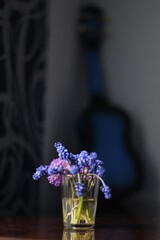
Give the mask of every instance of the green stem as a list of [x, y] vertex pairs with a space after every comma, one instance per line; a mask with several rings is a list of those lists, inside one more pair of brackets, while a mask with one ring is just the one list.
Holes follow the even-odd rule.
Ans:
[[92, 211], [92, 210], [89, 204], [88, 204], [87, 208], [88, 212], [88, 216], [91, 220], [93, 214]]
[[91, 174], [87, 174], [89, 175], [97, 177], [101, 182], [104, 187], [106, 186], [102, 178], [95, 174], [89, 173]]
[[77, 214], [77, 222], [81, 221], [80, 220], [80, 217], [83, 205], [83, 196], [81, 196], [80, 198], [79, 196], [80, 202], [80, 203]]

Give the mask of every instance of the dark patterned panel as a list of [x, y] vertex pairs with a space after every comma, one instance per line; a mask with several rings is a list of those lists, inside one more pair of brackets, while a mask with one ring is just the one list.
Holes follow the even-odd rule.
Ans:
[[0, 2], [0, 215], [25, 214], [35, 213], [37, 204], [38, 194], [38, 190], [32, 180], [32, 174], [35, 168], [42, 160], [43, 114], [44, 81], [45, 39], [46, 1], [38, 0], [5, 0]]

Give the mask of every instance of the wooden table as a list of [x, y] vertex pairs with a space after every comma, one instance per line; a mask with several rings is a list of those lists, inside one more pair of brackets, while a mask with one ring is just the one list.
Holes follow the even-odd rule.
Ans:
[[68, 239], [75, 240], [123, 240], [144, 240], [160, 240], [160, 218], [156, 217], [144, 217], [128, 216], [125, 214], [105, 214], [101, 217], [97, 217], [96, 226], [93, 231], [85, 232], [81, 232], [67, 231], [63, 230], [62, 222], [61, 218], [49, 217], [45, 218], [39, 217], [40, 218], [31, 217], [0, 218], [0, 240], [9, 240], [33, 239], [43, 239], [70, 240]]

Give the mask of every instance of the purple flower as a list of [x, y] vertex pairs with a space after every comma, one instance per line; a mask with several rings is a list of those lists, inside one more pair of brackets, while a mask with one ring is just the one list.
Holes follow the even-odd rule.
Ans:
[[42, 164], [41, 167], [40, 165], [37, 169], [36, 167], [36, 172], [34, 173], [32, 177], [34, 179], [32, 180], [37, 180], [42, 177], [47, 176], [48, 176], [48, 165], [43, 166]]
[[110, 191], [111, 191], [109, 187], [106, 185], [105, 186], [101, 186], [100, 188], [102, 192], [103, 192], [106, 199], [110, 199], [111, 198], [111, 194]]
[[102, 165], [103, 165], [103, 162], [101, 160], [97, 159], [96, 162], [97, 166]]
[[54, 159], [50, 164], [48, 168], [48, 174], [51, 175], [57, 174], [60, 173], [64, 173], [64, 174], [69, 172], [70, 168], [70, 166], [67, 160], [64, 160], [60, 158], [56, 159]]
[[68, 160], [69, 154], [68, 150], [59, 142], [56, 142], [54, 145], [58, 153], [58, 156], [62, 159], [64, 159]]
[[89, 156], [89, 160], [90, 158], [91, 162], [95, 162], [95, 161], [97, 158], [97, 153], [95, 152], [91, 152]]
[[54, 174], [56, 175], [52, 175], [48, 177], [48, 180], [50, 184], [52, 184], [57, 187], [61, 185], [61, 175], [59, 174]]
[[78, 197], [83, 196], [85, 191], [85, 184], [83, 183], [77, 183], [79, 182], [75, 183], [75, 187], [77, 194]]
[[[55, 159], [54, 158], [48, 167], [48, 165], [44, 166], [42, 165], [36, 169], [36, 171], [32, 176], [34, 180], [38, 180], [40, 178], [45, 176], [47, 177], [50, 184], [52, 184], [57, 187], [61, 185], [62, 181], [62, 175], [66, 175], [68, 174], [75, 175], [78, 173], [78, 182], [75, 183], [75, 188], [71, 190], [75, 190], [78, 197], [83, 196], [89, 179], [93, 180], [95, 178], [99, 178], [103, 185], [102, 187], [101, 185], [101, 190], [104, 194], [105, 198], [107, 199], [111, 197], [110, 188], [106, 186], [102, 178], [105, 172], [102, 161], [98, 159], [97, 154], [96, 152], [91, 152], [90, 155], [87, 151], [83, 150], [79, 154], [75, 154], [69, 153], [67, 149], [59, 142], [56, 142], [54, 145], [58, 153], [59, 158]], [[81, 184], [80, 181], [84, 181]], [[77, 182], [77, 178], [75, 176], [76, 180]]]
[[71, 153], [69, 155], [69, 160], [70, 160], [72, 164], [77, 164], [77, 159], [78, 161], [79, 154], [75, 154]]
[[90, 165], [89, 168], [89, 173], [94, 173], [95, 175], [97, 167], [95, 163], [94, 163]]
[[101, 177], [103, 177], [103, 176], [105, 172], [104, 166], [103, 168], [101, 165], [99, 165], [96, 170], [96, 174]]
[[48, 176], [49, 174], [48, 179], [49, 183], [54, 185], [55, 186], [60, 186], [61, 184], [61, 175], [62, 173], [67, 174], [70, 170], [70, 166], [67, 160], [66, 160], [59, 158], [58, 159], [54, 159], [50, 164], [48, 168]]
[[48, 174], [50, 175], [59, 174], [57, 173], [62, 173], [63, 171], [63, 167], [55, 166], [50, 166], [50, 168], [48, 170]]
[[73, 175], [76, 175], [79, 171], [79, 167], [76, 165], [71, 165], [70, 169], [70, 173]]
[[78, 157], [77, 162], [77, 163], [79, 167], [80, 168], [85, 169], [83, 168], [88, 167], [89, 160], [88, 153], [87, 151], [81, 151]]
[[[97, 159], [97, 153], [93, 152], [91, 152], [89, 156], [89, 160], [88, 164], [89, 168], [89, 173], [94, 173], [95, 175], [98, 171], [98, 174], [101, 169], [96, 169], [101, 165], [103, 165], [103, 162], [102, 161]], [[100, 174], [101, 176], [101, 173]]]

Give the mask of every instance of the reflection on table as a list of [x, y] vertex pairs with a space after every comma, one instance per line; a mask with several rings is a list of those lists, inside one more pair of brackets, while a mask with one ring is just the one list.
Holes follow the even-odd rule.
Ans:
[[0, 240], [20, 240], [24, 239], [27, 240], [36, 239], [43, 240], [41, 239], [54, 240], [107, 240], [138, 240], [142, 239], [149, 240], [160, 240], [160, 219], [157, 213], [152, 211], [152, 215], [146, 216], [145, 214], [132, 215], [124, 212], [111, 214], [106, 213], [101, 217], [97, 217], [96, 222], [95, 229], [82, 231], [78, 230], [77, 231], [64, 229], [63, 226], [62, 218], [50, 217], [37, 217], [39, 218], [32, 217], [0, 218]]
[[95, 233], [94, 229], [92, 230], [70, 230], [64, 229], [63, 232], [62, 240], [95, 240]]

